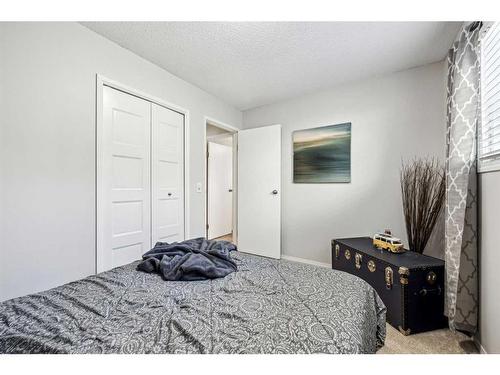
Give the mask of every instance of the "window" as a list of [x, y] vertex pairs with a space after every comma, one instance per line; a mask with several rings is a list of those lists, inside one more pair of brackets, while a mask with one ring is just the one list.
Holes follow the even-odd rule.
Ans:
[[481, 41], [481, 106], [482, 118], [481, 125], [478, 136], [478, 156], [479, 160], [478, 164], [480, 173], [493, 170], [500, 170], [500, 22], [490, 24]]

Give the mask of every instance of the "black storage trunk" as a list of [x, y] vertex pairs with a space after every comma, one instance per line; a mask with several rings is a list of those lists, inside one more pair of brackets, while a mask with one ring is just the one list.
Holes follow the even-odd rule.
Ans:
[[344, 271], [357, 276], [369, 283], [377, 292], [387, 307], [387, 322], [405, 335], [442, 328], [447, 325], [447, 320], [444, 314], [444, 261], [409, 251], [397, 254], [375, 248], [370, 237], [360, 237], [356, 238], [336, 239], [332, 240], [332, 269]]

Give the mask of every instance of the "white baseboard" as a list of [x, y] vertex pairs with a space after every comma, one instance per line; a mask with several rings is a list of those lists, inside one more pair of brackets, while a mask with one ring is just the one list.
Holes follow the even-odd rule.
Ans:
[[477, 338], [478, 337], [474, 337], [474, 341], [476, 345], [479, 349], [480, 354], [488, 354], [484, 347], [483, 347], [481, 343]]
[[327, 268], [331, 268], [331, 264], [327, 263], [319, 262], [302, 258], [295, 257], [286, 255], [283, 255], [281, 258], [285, 260], [286, 260], [294, 262], [303, 263], [317, 266]]

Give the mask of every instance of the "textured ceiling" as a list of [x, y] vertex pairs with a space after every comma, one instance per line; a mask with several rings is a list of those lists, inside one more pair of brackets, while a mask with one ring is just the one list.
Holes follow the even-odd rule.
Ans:
[[305, 22], [84, 22], [83, 25], [208, 92], [241, 110], [248, 109], [316, 91], [342, 83], [380, 74], [397, 71], [442, 60], [455, 37], [461, 24], [442, 22], [383, 22], [375, 23]]

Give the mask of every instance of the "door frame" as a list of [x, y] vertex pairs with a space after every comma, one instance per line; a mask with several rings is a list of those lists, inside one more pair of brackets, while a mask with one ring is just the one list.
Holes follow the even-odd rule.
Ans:
[[204, 192], [203, 196], [204, 202], [204, 211], [203, 220], [205, 237], [209, 236], [207, 227], [208, 221], [208, 201], [207, 197], [208, 191], [207, 178], [208, 174], [207, 155], [207, 134], [206, 132], [207, 124], [223, 129], [231, 133], [233, 137], [233, 179], [233, 196], [232, 200], [233, 222], [233, 242], [237, 244], [237, 190], [238, 185], [237, 180], [237, 158], [238, 150], [237, 135], [240, 129], [228, 124], [207, 116], [205, 116], [204, 119], [203, 136], [204, 144], [203, 148], [204, 162]]
[[148, 94], [124, 84], [106, 77], [100, 74], [96, 74], [96, 83], [95, 142], [95, 213], [95, 274], [98, 274], [98, 259], [99, 249], [102, 245], [103, 237], [104, 233], [99, 230], [99, 223], [102, 216], [103, 207], [99, 206], [98, 202], [102, 200], [102, 189], [98, 186], [98, 182], [102, 177], [102, 169], [103, 155], [102, 151], [103, 109], [103, 90], [105, 86], [112, 88], [125, 93], [161, 106], [181, 114], [184, 116], [184, 130], [183, 134], [184, 160], [184, 166], [183, 170], [184, 176], [184, 181], [183, 185], [184, 191], [184, 238], [190, 238], [189, 215], [189, 138], [189, 133], [190, 123], [189, 110], [154, 96]]

